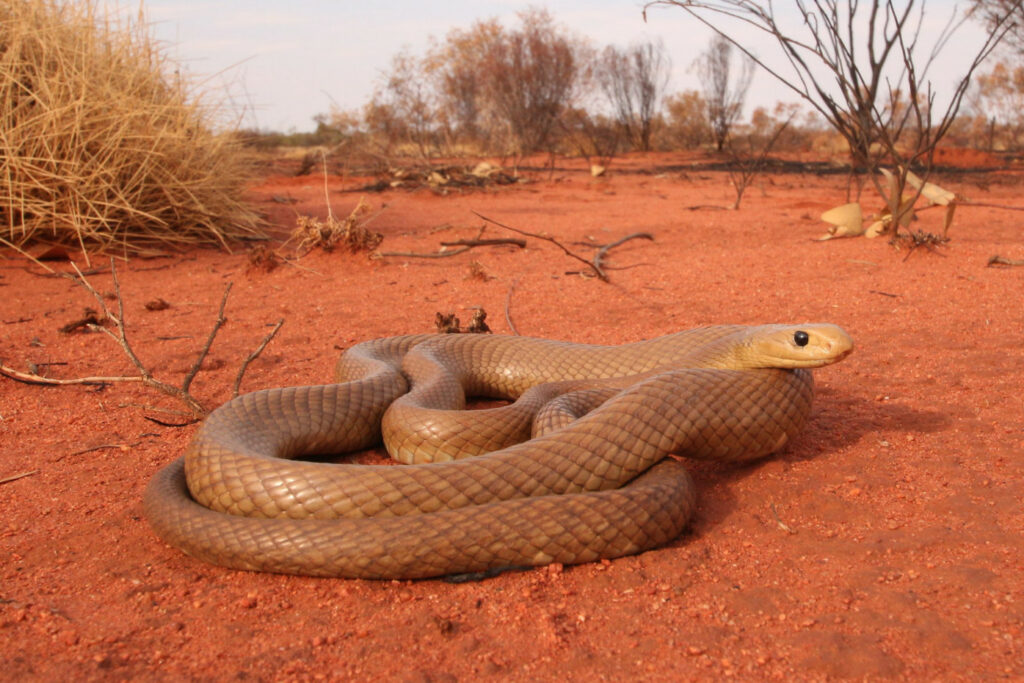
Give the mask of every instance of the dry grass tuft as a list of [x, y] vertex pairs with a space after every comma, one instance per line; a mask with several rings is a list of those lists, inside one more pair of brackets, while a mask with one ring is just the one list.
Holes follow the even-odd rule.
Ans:
[[209, 98], [185, 80], [148, 33], [143, 16], [133, 20], [100, 12], [97, 0], [14, 0], [0, 4], [0, 243], [20, 249], [32, 243], [64, 244], [90, 251], [142, 252], [150, 249], [210, 244], [226, 247], [232, 240], [261, 236], [259, 216], [240, 199], [250, 168], [234, 135], [217, 131], [217, 119], [224, 110], [204, 103]]
[[370, 210], [369, 204], [362, 197], [347, 217], [339, 221], [330, 211], [325, 222], [311, 216], [298, 216], [297, 225], [289, 240], [297, 240], [297, 248], [300, 252], [305, 253], [315, 248], [330, 252], [339, 247], [343, 247], [354, 253], [358, 251], [372, 251], [384, 240], [381, 234], [368, 229], [365, 224], [373, 217], [365, 217]]

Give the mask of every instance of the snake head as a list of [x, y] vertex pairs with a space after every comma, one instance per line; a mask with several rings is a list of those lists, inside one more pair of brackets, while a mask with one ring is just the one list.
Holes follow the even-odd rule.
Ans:
[[749, 367], [778, 368], [810, 368], [819, 367], [840, 361], [853, 351], [854, 345], [852, 338], [840, 327], [825, 323], [809, 323], [796, 325], [769, 325], [750, 328], [742, 346], [743, 363]]

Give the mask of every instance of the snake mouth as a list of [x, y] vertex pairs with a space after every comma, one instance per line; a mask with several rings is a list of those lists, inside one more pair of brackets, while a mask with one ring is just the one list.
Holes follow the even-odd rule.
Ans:
[[854, 349], [851, 345], [834, 352], [830, 351], [818, 357], [812, 357], [800, 359], [789, 359], [784, 365], [780, 365], [780, 367], [813, 369], [827, 366], [841, 361], [851, 354]]
[[834, 343], [833, 346], [837, 347], [831, 357], [831, 362], [838, 362], [844, 359], [854, 351], [854, 344], [851, 337], [846, 336], [845, 338]]

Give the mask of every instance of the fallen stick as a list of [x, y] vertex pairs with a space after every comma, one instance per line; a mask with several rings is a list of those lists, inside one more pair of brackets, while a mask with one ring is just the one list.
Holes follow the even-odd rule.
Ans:
[[27, 384], [49, 386], [72, 385], [105, 385], [117, 382], [142, 382], [144, 378], [136, 376], [102, 376], [61, 379], [51, 378], [32, 373], [26, 373], [20, 372], [4, 364], [0, 364], [0, 373], [12, 380]]
[[506, 297], [504, 310], [505, 318], [510, 330], [514, 335], [519, 336], [520, 334], [512, 320], [510, 311], [513, 292], [518, 282], [518, 277], [511, 282]]
[[407, 258], [444, 258], [464, 253], [472, 248], [468, 246], [462, 248], [449, 251], [442, 251], [429, 253], [407, 252], [377, 252], [376, 256], [380, 258], [388, 257]]
[[1010, 259], [997, 255], [993, 255], [987, 262], [987, 267], [991, 267], [995, 265], [1012, 266], [1024, 266], [1024, 260], [1016, 260]]
[[4, 484], [39, 473], [42, 470], [35, 470], [29, 471], [6, 477], [0, 480], [0, 484]]
[[526, 245], [525, 240], [510, 238], [500, 238], [486, 239], [477, 238], [473, 239], [463, 239], [441, 242], [442, 247], [456, 246], [461, 248], [428, 253], [412, 252], [378, 252], [377, 257], [420, 258], [444, 258], [464, 253], [472, 248], [482, 246], [513, 245], [524, 249]]
[[616, 240], [599, 248], [593, 259], [593, 264], [596, 270], [603, 272], [602, 261], [603, 257], [612, 249], [628, 241], [635, 239], [645, 239], [650, 241], [654, 241], [654, 237], [650, 233], [638, 232], [626, 236]]
[[592, 262], [574, 253], [557, 240], [550, 236], [526, 231], [506, 225], [482, 215], [474, 210], [472, 213], [483, 220], [499, 227], [530, 237], [547, 241], [555, 245], [563, 251], [566, 255], [587, 265], [600, 280], [607, 282], [608, 276], [597, 266]]
[[138, 443], [133, 444], [123, 443], [112, 443], [110, 444], [103, 444], [73, 452], [64, 454], [55, 458], [55, 461], [61, 461], [68, 457], [72, 457], [100, 450], [112, 449], [127, 450], [134, 446], [138, 446]]
[[491, 239], [472, 239], [470, 240], [464, 239], [440, 242], [442, 246], [465, 246], [469, 247], [503, 245], [508, 244], [516, 246], [521, 248], [525, 248], [526, 244], [525, 240], [513, 238], [495, 238]]

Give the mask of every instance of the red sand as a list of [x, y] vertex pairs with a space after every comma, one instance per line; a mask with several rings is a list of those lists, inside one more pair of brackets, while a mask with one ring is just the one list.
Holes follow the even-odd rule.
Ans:
[[[155, 469], [179, 456], [195, 427], [170, 429], [145, 420], [142, 405], [175, 405], [136, 386], [43, 388], [0, 379], [0, 479], [33, 473], [0, 485], [4, 516], [0, 526], [0, 653], [7, 680], [186, 679], [615, 680], [901, 678], [940, 680], [1024, 678], [1024, 510], [1020, 504], [1024, 470], [1024, 268], [986, 268], [990, 255], [1024, 259], [1019, 213], [963, 206], [941, 255], [918, 249], [906, 259], [881, 240], [812, 241], [824, 231], [817, 214], [844, 200], [845, 176], [777, 173], [749, 189], [740, 211], [685, 210], [689, 204], [731, 204], [733, 194], [723, 174], [689, 167], [687, 158], [666, 156], [617, 161], [610, 178], [592, 180], [580, 164], [565, 162], [523, 186], [441, 197], [424, 190], [370, 196], [387, 251], [434, 251], [442, 239], [476, 237], [481, 222], [472, 210], [521, 229], [547, 232], [582, 252], [635, 231], [651, 232], [655, 242], [631, 241], [610, 253], [611, 284], [565, 273], [580, 267], [549, 243], [529, 239], [529, 248], [492, 247], [437, 261], [317, 253], [268, 273], [250, 269], [245, 255], [204, 251], [119, 265], [131, 342], [159, 378], [178, 383], [207, 335], [226, 282], [234, 282], [224, 327], [193, 389], [210, 406], [227, 399], [239, 363], [279, 317], [285, 327], [245, 376], [244, 390], [328, 381], [338, 351], [366, 338], [431, 330], [437, 310], [468, 317], [480, 305], [496, 333], [508, 333], [505, 306], [521, 334], [616, 344], [706, 324], [829, 321], [847, 328], [859, 347], [847, 361], [817, 372], [819, 395], [808, 430], [782, 455], [744, 467], [695, 465], [701, 500], [691, 530], [666, 548], [610, 562], [508, 573], [474, 584], [329, 580], [230, 571], [196, 561], [155, 539], [141, 514], [140, 494]], [[53, 377], [130, 373], [120, 349], [103, 335], [57, 331], [95, 303], [83, 289], [7, 252], [0, 266], [0, 357], [6, 365], [47, 364]], [[253, 191], [275, 225], [290, 230], [296, 211], [325, 216], [322, 177], [268, 178]], [[988, 173], [939, 177], [944, 185], [977, 201], [1019, 203], [1020, 174]], [[359, 196], [333, 192], [367, 180], [331, 178], [334, 213], [347, 214]], [[926, 211], [915, 228], [939, 231], [940, 211]], [[106, 271], [89, 278], [103, 292], [113, 287]], [[151, 312], [143, 305], [159, 297], [171, 305]], [[470, 277], [470, 262], [478, 261], [487, 278]], [[274, 203], [272, 196], [293, 196], [297, 205]]]

